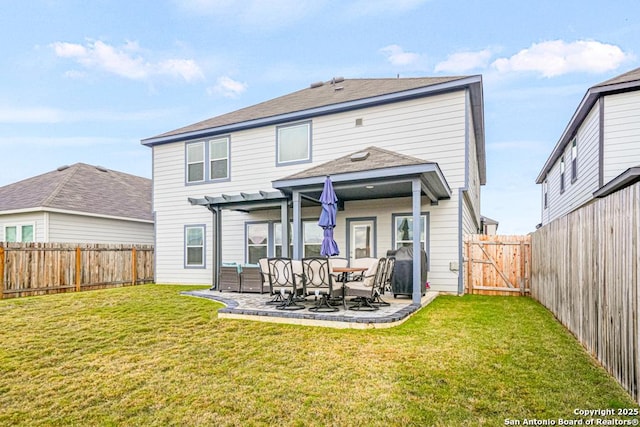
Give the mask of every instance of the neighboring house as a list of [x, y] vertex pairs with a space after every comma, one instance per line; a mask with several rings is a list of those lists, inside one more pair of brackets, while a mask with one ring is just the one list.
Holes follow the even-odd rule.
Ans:
[[53, 171], [17, 182], [0, 188], [0, 241], [11, 242], [46, 242], [145, 244], [154, 244], [154, 224], [151, 206], [151, 180], [136, 176], [107, 169], [103, 167], [78, 163], [71, 166], [63, 166]]
[[586, 93], [554, 149], [537, 178], [536, 182], [542, 185], [542, 226], [588, 203], [596, 197], [603, 197], [640, 179], [640, 67], [591, 87]]
[[495, 220], [485, 216], [481, 216], [481, 227], [480, 234], [491, 235], [496, 235], [499, 224], [499, 222]]
[[[256, 262], [260, 257], [287, 255], [296, 258], [318, 254], [323, 233], [316, 223], [321, 210], [317, 202], [326, 176], [330, 176], [340, 201], [335, 236], [343, 257], [382, 257], [391, 249], [409, 245], [423, 246], [428, 255], [430, 288], [451, 293], [463, 293], [462, 256], [463, 235], [480, 231], [480, 185], [486, 184], [482, 76], [456, 77], [379, 79], [335, 79], [268, 101], [143, 140], [153, 151], [154, 210], [156, 221], [156, 281], [167, 283], [211, 283], [221, 262]], [[421, 223], [421, 233], [412, 234], [414, 221]], [[419, 262], [414, 263], [414, 277], [419, 277]]]

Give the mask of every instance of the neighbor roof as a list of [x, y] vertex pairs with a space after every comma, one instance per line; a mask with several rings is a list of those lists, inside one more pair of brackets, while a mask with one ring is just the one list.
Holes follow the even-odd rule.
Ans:
[[565, 150], [566, 146], [573, 138], [575, 134], [594, 105], [600, 97], [613, 93], [640, 90], [640, 67], [595, 85], [589, 88], [557, 143], [538, 176], [535, 182], [539, 184], [543, 182], [546, 176]]
[[82, 163], [77, 163], [71, 166], [63, 166], [53, 171], [17, 182], [0, 188], [0, 215], [5, 211], [36, 209], [55, 209], [87, 213], [103, 216], [120, 217], [148, 221], [153, 221], [151, 201], [152, 189], [151, 180], [141, 177]]
[[340, 104], [428, 87], [465, 79], [469, 76], [456, 76], [452, 77], [394, 78], [347, 79], [335, 78], [327, 82], [319, 82], [307, 88], [254, 105], [189, 125], [142, 141], [146, 145], [153, 145], [172, 139], [168, 137], [181, 135], [243, 123], [250, 124], [254, 121]]

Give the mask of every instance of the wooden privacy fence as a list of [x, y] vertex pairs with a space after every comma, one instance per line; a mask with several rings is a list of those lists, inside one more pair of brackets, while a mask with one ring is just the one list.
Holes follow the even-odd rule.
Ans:
[[484, 235], [466, 235], [465, 240], [465, 272], [466, 292], [472, 294], [497, 295], [524, 295], [530, 292], [530, 267], [531, 263], [530, 236]]
[[584, 346], [620, 383], [636, 401], [640, 403], [640, 370], [638, 345], [640, 329], [640, 324], [638, 279], [640, 275], [640, 253], [638, 249], [640, 238], [640, 182], [595, 202], [554, 221], [535, 232], [532, 237], [532, 296], [554, 313], [558, 320], [570, 330]]
[[50, 243], [0, 243], [0, 298], [6, 298], [86, 290], [136, 284], [153, 281], [153, 257], [154, 250], [152, 246]]

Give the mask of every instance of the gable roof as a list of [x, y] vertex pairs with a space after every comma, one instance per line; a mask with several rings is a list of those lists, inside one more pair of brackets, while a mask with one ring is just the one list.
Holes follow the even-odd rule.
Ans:
[[0, 215], [6, 211], [37, 209], [51, 209], [92, 214], [101, 216], [118, 217], [147, 221], [153, 221], [151, 202], [152, 189], [151, 180], [141, 177], [82, 163], [77, 163], [71, 166], [63, 166], [54, 171], [26, 179], [0, 188]]
[[288, 121], [357, 108], [413, 97], [424, 96], [425, 92], [452, 90], [480, 82], [480, 76], [455, 76], [453, 77], [390, 78], [351, 79], [335, 78], [327, 82], [319, 82], [307, 88], [254, 105], [205, 120], [143, 140], [142, 143], [149, 146], [191, 138], [201, 137], [243, 129]]
[[539, 174], [536, 180], [536, 184], [541, 184], [555, 163], [560, 158], [566, 147], [570, 142], [588, 114], [598, 100], [603, 96], [610, 94], [640, 90], [640, 67], [627, 72], [595, 85], [588, 89], [582, 100], [553, 150]]

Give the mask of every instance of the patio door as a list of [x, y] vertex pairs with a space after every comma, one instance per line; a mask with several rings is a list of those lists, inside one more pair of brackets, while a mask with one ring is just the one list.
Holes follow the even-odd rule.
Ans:
[[349, 220], [349, 257], [350, 261], [360, 258], [375, 257], [376, 255], [375, 240], [375, 219], [364, 219], [362, 220]]

